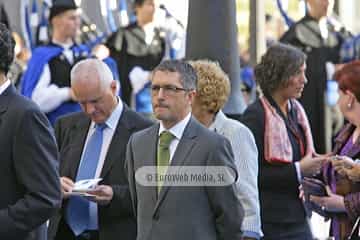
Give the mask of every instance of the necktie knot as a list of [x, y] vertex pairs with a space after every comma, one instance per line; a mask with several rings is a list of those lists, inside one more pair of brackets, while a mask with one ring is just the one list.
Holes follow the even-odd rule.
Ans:
[[165, 147], [165, 148], [169, 147], [169, 146], [171, 142], [175, 137], [173, 134], [168, 131], [165, 131], [161, 133], [159, 139], [159, 144], [161, 147]]
[[95, 126], [97, 131], [101, 131], [101, 132], [107, 127], [106, 123], [99, 123], [101, 124], [96, 124]]

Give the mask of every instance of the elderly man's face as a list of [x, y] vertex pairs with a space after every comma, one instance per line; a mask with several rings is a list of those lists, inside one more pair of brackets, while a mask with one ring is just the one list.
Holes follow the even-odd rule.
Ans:
[[110, 86], [101, 86], [99, 78], [95, 75], [91, 73], [80, 73], [75, 77], [88, 78], [94, 78], [89, 80], [89, 82], [84, 84], [84, 81], [74, 81], [71, 87], [77, 100], [81, 107], [84, 113], [89, 116], [93, 122], [98, 123], [104, 123], [109, 117], [114, 109], [116, 105], [116, 82], [114, 81], [111, 82]]

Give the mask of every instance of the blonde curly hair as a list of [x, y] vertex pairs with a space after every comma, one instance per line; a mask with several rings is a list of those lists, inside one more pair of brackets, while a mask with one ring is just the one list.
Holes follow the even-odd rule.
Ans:
[[225, 104], [228, 99], [230, 92], [230, 81], [226, 73], [222, 69], [218, 63], [208, 60], [198, 60], [194, 61], [189, 61], [190, 65], [195, 69], [198, 79], [197, 86], [197, 93], [195, 99], [201, 106], [202, 109], [211, 113], [217, 113]]

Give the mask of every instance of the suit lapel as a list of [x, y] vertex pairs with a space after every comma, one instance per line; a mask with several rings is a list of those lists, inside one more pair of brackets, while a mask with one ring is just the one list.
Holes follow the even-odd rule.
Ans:
[[[197, 135], [197, 133], [196, 128], [197, 130], [195, 119], [191, 118], [188, 124], [184, 130], [184, 131], [183, 135], [178, 144], [171, 162], [170, 166], [183, 166], [184, 162], [187, 158], [196, 142], [195, 139]], [[160, 191], [157, 203], [154, 210], [154, 214], [155, 214], [162, 202], [166, 196], [171, 186], [163, 186]]]
[[77, 143], [76, 146], [72, 147], [69, 161], [70, 167], [69, 166], [70, 172], [70, 177], [75, 180], [76, 178], [78, 167], [80, 163], [83, 150], [88, 132], [89, 128], [91, 122], [89, 118], [85, 117], [78, 121], [74, 126], [73, 129], [70, 130], [71, 134], [71, 138], [70, 142]]
[[128, 108], [124, 105], [123, 111], [119, 120], [115, 131], [113, 136], [108, 150], [106, 156], [103, 168], [102, 169], [100, 177], [104, 178], [111, 168], [114, 162], [117, 158], [125, 156], [124, 149], [126, 149], [126, 147], [129, 137], [131, 134], [131, 129], [133, 128], [131, 119], [128, 118]]
[[0, 95], [0, 124], [1, 126], [2, 116], [7, 110], [9, 105], [10, 105], [9, 101], [10, 102], [11, 95], [15, 93], [15, 90], [13, 86], [11, 85], [1, 94]]
[[104, 164], [101, 173], [100, 178], [104, 178], [111, 168], [113, 164], [117, 157], [122, 156], [124, 156], [123, 150], [124, 149], [120, 146], [127, 143], [128, 136], [129, 134], [129, 130], [121, 124], [119, 123], [117, 126], [113, 136], [108, 150], [106, 156]]
[[[143, 166], [145, 166], [156, 167], [153, 169], [156, 169], [157, 163], [156, 159], [157, 157], [158, 134], [159, 128], [159, 123], [151, 128], [150, 132], [147, 136], [146, 142], [150, 145], [152, 145], [148, 148], [149, 152], [144, 153], [144, 162]], [[157, 187], [156, 185], [154, 186], [149, 186], [148, 188], [150, 192], [153, 203], [156, 203], [157, 199]]]

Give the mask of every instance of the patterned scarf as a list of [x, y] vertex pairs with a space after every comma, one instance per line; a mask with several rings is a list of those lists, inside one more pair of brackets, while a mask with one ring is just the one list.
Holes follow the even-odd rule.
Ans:
[[[266, 97], [262, 96], [260, 99], [265, 111], [265, 122], [264, 145], [264, 159], [270, 163], [292, 163], [293, 159], [293, 152], [287, 129], [286, 124], [281, 116], [277, 112], [275, 108], [270, 104]], [[291, 101], [291, 105], [296, 110], [297, 120], [305, 134], [306, 145], [300, 140], [299, 142], [302, 154], [306, 155], [310, 154], [315, 153], [312, 137], [310, 126], [305, 112], [303, 108], [299, 102], [293, 99], [289, 101]], [[307, 147], [305, 152], [305, 146]]]

